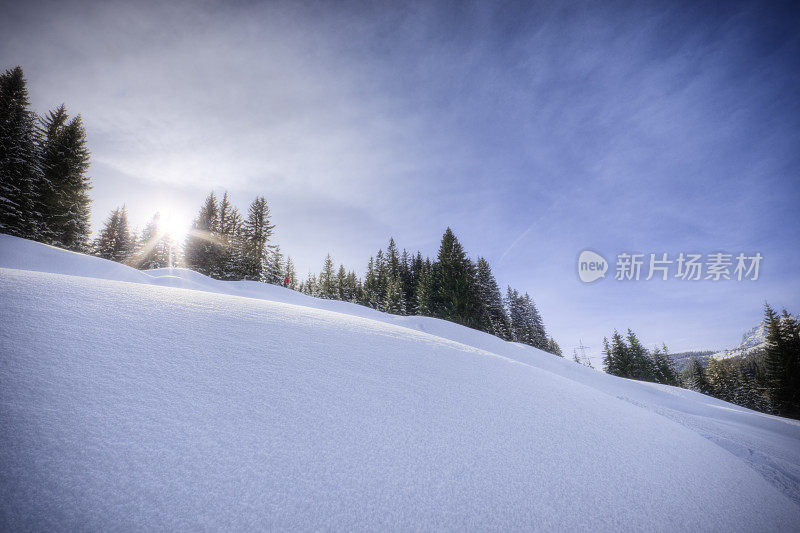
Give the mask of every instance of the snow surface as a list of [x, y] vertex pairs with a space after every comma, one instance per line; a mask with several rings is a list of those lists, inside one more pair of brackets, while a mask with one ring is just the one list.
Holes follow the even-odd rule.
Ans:
[[0, 530], [223, 530], [284, 529], [316, 530], [435, 529], [790, 531], [800, 528], [800, 422], [762, 414], [686, 390], [616, 378], [526, 346], [433, 318], [392, 316], [349, 303], [315, 299], [284, 288], [251, 282], [219, 282], [184, 269], [143, 271], [0, 234]]

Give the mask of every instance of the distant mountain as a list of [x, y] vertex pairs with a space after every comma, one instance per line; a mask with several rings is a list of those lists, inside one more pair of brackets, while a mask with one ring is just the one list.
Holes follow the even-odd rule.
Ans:
[[762, 351], [766, 346], [767, 327], [763, 319], [761, 322], [743, 334], [740, 344], [733, 348], [716, 351], [690, 351], [671, 354], [674, 362], [678, 370], [681, 371], [687, 367], [693, 359], [697, 359], [703, 366], [707, 365], [709, 360], [713, 359], [720, 360], [724, 359], [745, 357]]
[[764, 320], [757, 325], [746, 332], [742, 337], [740, 344], [736, 347], [732, 349], [728, 349], [717, 352], [710, 356], [714, 359], [726, 359], [736, 357], [743, 357], [764, 349], [766, 343], [767, 327]]

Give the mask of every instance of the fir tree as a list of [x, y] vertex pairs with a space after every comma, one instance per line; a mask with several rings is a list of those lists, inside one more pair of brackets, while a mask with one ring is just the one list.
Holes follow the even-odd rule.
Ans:
[[401, 315], [405, 314], [405, 303], [403, 291], [399, 276], [395, 276], [389, 281], [385, 301], [383, 306], [386, 312], [393, 314]]
[[393, 238], [390, 238], [389, 244], [385, 255], [387, 272], [387, 285], [390, 280], [399, 276], [400, 268], [400, 260], [397, 247]]
[[633, 331], [628, 328], [627, 335], [627, 352], [629, 359], [626, 377], [644, 381], [656, 381], [656, 374], [654, 362], [646, 348], [642, 345]]
[[319, 289], [319, 296], [328, 299], [336, 299], [338, 292], [336, 285], [336, 277], [334, 271], [334, 263], [329, 253], [326, 257], [321, 274], [320, 274], [318, 283]]
[[219, 272], [219, 265], [222, 260], [219, 241], [219, 208], [215, 194], [212, 192], [206, 199], [198, 214], [187, 237], [184, 249], [184, 256], [187, 267], [203, 274], [210, 276]]
[[105, 223], [103, 228], [95, 242], [94, 247], [95, 255], [107, 259], [123, 263], [127, 261], [133, 252], [133, 238], [129, 228], [126, 206], [113, 210]]
[[506, 301], [510, 323], [511, 339], [546, 351], [548, 346], [548, 338], [540, 315], [533, 301], [527, 293], [521, 296], [517, 291], [508, 287]]
[[0, 232], [32, 239], [40, 239], [42, 213], [37, 209], [40, 189], [44, 187], [44, 177], [41, 169], [36, 126], [36, 114], [29, 109], [29, 98], [22, 69], [18, 66], [13, 69], [7, 70], [0, 76]]
[[526, 328], [523, 309], [522, 310], [521, 300], [518, 291], [507, 286], [506, 297], [505, 303], [508, 311], [510, 330], [509, 340], [521, 342], [526, 338]]
[[284, 264], [283, 255], [280, 251], [280, 246], [276, 245], [273, 249], [269, 259], [267, 273], [267, 283], [278, 285], [282, 285], [285, 277], [286, 266]]
[[375, 278], [374, 295], [374, 307], [379, 310], [384, 311], [387, 291], [389, 280], [387, 264], [382, 250], [378, 250], [375, 258], [374, 269]]
[[661, 349], [657, 348], [653, 350], [653, 360], [656, 376], [656, 382], [679, 387], [680, 383], [676, 369], [666, 346], [662, 344]]
[[406, 314], [411, 315], [417, 314], [417, 306], [415, 297], [417, 281], [414, 270], [415, 260], [414, 261], [405, 249], [404, 249], [401, 255], [400, 262], [400, 279], [406, 305]]
[[706, 377], [704, 369], [696, 359], [693, 359], [688, 369], [687, 376], [686, 386], [691, 389], [704, 394], [711, 394], [712, 389]]
[[560, 347], [554, 339], [550, 336], [548, 343], [548, 348], [546, 351], [560, 357], [564, 357], [562, 351]]
[[360, 281], [354, 272], [350, 270], [347, 274], [345, 282], [346, 286], [346, 290], [344, 294], [346, 301], [357, 303], [362, 303], [363, 299], [363, 293]]
[[89, 167], [90, 156], [86, 143], [86, 134], [79, 115], [70, 121], [63, 103], [59, 108], [49, 113], [42, 122], [41, 134], [42, 142], [41, 154], [44, 177], [40, 191], [42, 219], [42, 236], [47, 242], [68, 249], [81, 252], [87, 250], [90, 231], [90, 180], [86, 174]]
[[348, 277], [344, 265], [341, 264], [337, 272], [335, 284], [337, 290], [337, 294], [336, 298], [342, 301], [351, 301], [353, 290], [348, 284]]
[[486, 260], [482, 257], [477, 260], [477, 279], [476, 286], [478, 299], [482, 307], [482, 313], [480, 329], [504, 339], [510, 339], [510, 325], [499, 287]]
[[769, 389], [770, 400], [773, 407], [778, 414], [795, 418], [800, 418], [800, 324], [784, 309], [781, 317], [766, 303], [765, 306], [765, 322], [768, 330], [764, 360], [766, 379]]
[[211, 274], [215, 278], [226, 280], [242, 279], [242, 256], [243, 249], [241, 245], [242, 231], [242, 221], [237, 209], [231, 204], [226, 190], [217, 208], [217, 221], [215, 225], [216, 230], [212, 236], [214, 241]]
[[461, 245], [450, 228], [448, 227], [443, 235], [436, 262], [433, 267], [432, 278], [433, 290], [431, 296], [432, 311], [434, 316], [474, 328], [479, 324], [480, 308], [476, 292], [476, 277], [474, 265], [467, 257]]
[[244, 223], [243, 219], [237, 208], [232, 207], [228, 216], [222, 236], [225, 248], [224, 273], [224, 279], [235, 280], [240, 280], [245, 278], [245, 246]]
[[245, 240], [244, 251], [244, 270], [246, 279], [261, 281], [265, 279], [268, 248], [269, 240], [273, 233], [274, 225], [270, 224], [270, 210], [264, 197], [258, 197], [250, 206], [247, 219], [244, 224], [244, 236]]
[[523, 303], [526, 319], [529, 339], [528, 344], [545, 351], [547, 350], [548, 343], [548, 339], [542, 318], [531, 297], [526, 293], [523, 297]]
[[373, 308], [378, 309], [381, 303], [381, 296], [378, 276], [378, 272], [375, 266], [375, 262], [374, 258], [370, 257], [364, 282], [363, 289], [364, 294], [363, 296], [365, 305]]
[[291, 257], [288, 257], [286, 262], [285, 277], [289, 277], [289, 288], [295, 290], [297, 289], [297, 276], [295, 270], [294, 263]]
[[606, 373], [623, 377], [630, 377], [632, 373], [632, 359], [628, 348], [622, 336], [616, 329], [612, 335], [610, 346], [607, 339], [604, 337], [603, 362]]
[[319, 288], [316, 276], [312, 273], [309, 273], [308, 277], [301, 287], [301, 292], [315, 297], [319, 297]]
[[425, 262], [420, 264], [417, 273], [417, 284], [415, 292], [415, 301], [418, 315], [423, 316], [432, 316], [432, 294], [433, 290], [432, 267], [430, 260], [426, 260]]

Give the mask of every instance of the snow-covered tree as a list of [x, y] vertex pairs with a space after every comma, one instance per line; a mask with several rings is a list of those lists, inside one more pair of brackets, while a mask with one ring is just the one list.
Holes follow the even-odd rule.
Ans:
[[282, 285], [286, 274], [286, 266], [284, 263], [283, 254], [281, 253], [279, 245], [275, 245], [270, 254], [268, 263], [266, 281], [271, 284]]
[[32, 239], [41, 239], [40, 231], [41, 217], [38, 202], [44, 178], [40, 162], [35, 113], [29, 109], [29, 100], [27, 88], [22, 69], [18, 66], [3, 73], [0, 77], [0, 232]]
[[134, 250], [134, 243], [133, 236], [129, 228], [126, 206], [121, 208], [117, 208], [110, 214], [93, 246], [95, 255], [107, 259], [123, 263], [127, 261], [131, 256]]
[[246, 279], [264, 281], [266, 274], [266, 265], [268, 260], [269, 242], [275, 226], [270, 223], [270, 210], [264, 197], [259, 197], [251, 203], [248, 213], [248, 216], [244, 224], [244, 236], [245, 240], [244, 251], [244, 267]]
[[510, 338], [510, 326], [500, 290], [489, 265], [487, 261], [482, 257], [477, 260], [477, 271], [476, 286], [477, 296], [481, 306], [482, 315], [480, 322], [480, 329], [504, 339]]
[[215, 195], [212, 191], [206, 199], [198, 214], [187, 237], [184, 249], [184, 259], [188, 268], [209, 276], [219, 273], [222, 257], [219, 239], [219, 206]]
[[289, 278], [289, 288], [296, 290], [298, 286], [297, 277], [293, 261], [291, 257], [287, 257], [285, 276]]
[[89, 167], [90, 156], [86, 143], [86, 134], [79, 115], [70, 120], [63, 104], [43, 118], [40, 132], [42, 165], [44, 179], [40, 188], [40, 197], [42, 228], [42, 238], [47, 242], [68, 249], [81, 252], [88, 249], [90, 230], [90, 179], [86, 174]]
[[549, 337], [548, 346], [547, 352], [551, 353], [560, 357], [564, 357], [562, 351], [560, 347], [553, 337]]
[[328, 299], [337, 299], [338, 291], [336, 285], [336, 276], [334, 270], [334, 264], [330, 255], [328, 253], [324, 262], [322, 271], [318, 279], [319, 295], [320, 297]]
[[383, 308], [387, 312], [393, 314], [404, 315], [406, 306], [401, 282], [398, 276], [396, 276], [389, 281]]

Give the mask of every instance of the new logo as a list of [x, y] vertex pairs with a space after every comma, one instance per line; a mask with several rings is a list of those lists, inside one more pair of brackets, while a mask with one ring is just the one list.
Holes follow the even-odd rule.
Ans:
[[605, 274], [608, 269], [608, 264], [604, 257], [590, 250], [585, 250], [580, 253], [578, 260], [578, 275], [582, 282], [589, 283], [605, 277]]

